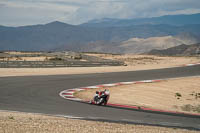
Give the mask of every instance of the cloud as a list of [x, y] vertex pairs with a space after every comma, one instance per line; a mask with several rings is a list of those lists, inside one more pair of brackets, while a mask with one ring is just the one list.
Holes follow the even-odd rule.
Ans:
[[25, 1], [18, 1], [14, 2], [8, 1], [2, 0], [4, 1], [0, 1], [0, 5], [2, 5], [0, 9], [0, 20], [1, 18], [0, 24], [11, 25], [11, 26], [26, 25], [42, 23], [46, 23], [57, 20], [61, 21], [65, 21], [69, 14], [72, 14], [76, 12], [76, 11], [79, 7], [72, 4], [66, 4], [52, 3], [48, 1], [47, 2], [41, 1], [37, 1], [37, 0], [33, 2], [29, 1], [23, 2]]
[[80, 7], [76, 12], [77, 19], [79, 18], [81, 22], [87, 21], [92, 19], [105, 18], [128, 18], [126, 19], [134, 18], [153, 17], [165, 15], [180, 14], [187, 14], [200, 13], [200, 1], [198, 0], [189, 0], [191, 1], [185, 0], [136, 0], [95, 0], [89, 4], [88, 8], [84, 8]]
[[60, 11], [67, 11], [69, 12], [74, 11], [78, 8], [76, 6], [64, 4], [63, 5], [55, 3], [51, 3], [47, 2], [46, 3], [42, 2], [35, 2], [37, 1], [31, 2], [25, 2], [21, 1], [15, 2], [5, 1], [1, 1], [0, 4], [4, 4], [4, 5], [8, 7], [6, 8], [17, 8], [21, 9], [20, 8], [28, 9], [32, 8], [30, 9], [45, 10]]
[[87, 21], [92, 19], [109, 18], [125, 18], [130, 19], [130, 18], [153, 17], [174, 14], [187, 14], [200, 13], [200, 1], [198, 0], [139, 0], [0, 0], [0, 24], [7, 25], [14, 25], [12, 26], [21, 25], [34, 24], [43, 23], [47, 23], [55, 20], [62, 21], [68, 23], [75, 24], [79, 24]]

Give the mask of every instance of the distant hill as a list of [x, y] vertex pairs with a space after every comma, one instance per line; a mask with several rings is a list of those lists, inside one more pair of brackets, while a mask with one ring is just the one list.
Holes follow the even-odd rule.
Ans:
[[87, 50], [95, 52], [101, 52], [118, 53], [122, 53], [139, 54], [148, 52], [153, 49], [159, 49], [159, 50], [168, 48], [176, 46], [183, 44], [188, 44], [186, 45], [194, 44], [200, 42], [199, 38], [188, 33], [183, 33], [176, 36], [165, 36], [159, 37], [141, 38], [131, 38], [118, 44], [114, 43], [115, 44], [109, 43], [111, 44], [105, 44], [105, 42], [99, 41], [100, 42], [91, 43], [85, 46], [83, 51], [87, 51]]
[[109, 30], [104, 29], [100, 30], [98, 30], [91, 28], [86, 28], [78, 26], [71, 25], [56, 21], [56, 22], [49, 23], [44, 25], [37, 25], [18, 27], [8, 27], [0, 26], [0, 50], [27, 50], [29, 51], [42, 50], [46, 51], [55, 49], [60, 48], [62, 49], [63, 46], [67, 46], [66, 49], [75, 49], [79, 50], [79, 45], [86, 44], [89, 42], [93, 41], [102, 40], [108, 40], [110, 39], [108, 33]]
[[183, 44], [175, 47], [167, 48], [169, 49], [159, 50], [152, 50], [147, 54], [154, 55], [158, 55], [171, 56], [184, 55], [182, 56], [193, 55], [200, 55], [200, 43], [197, 44], [189, 45], [187, 45]]
[[82, 24], [82, 26], [95, 27], [117, 27], [137, 25], [142, 25], [149, 24], [156, 25], [163, 24], [170, 25], [181, 26], [191, 24], [200, 24], [200, 12], [199, 14], [185, 15], [170, 15], [158, 17], [147, 18], [133, 19], [113, 19], [107, 18], [92, 20], [86, 23]]
[[109, 48], [113, 46], [119, 45], [123, 42], [132, 38], [143, 38], [156, 37], [169, 36], [169, 35], [173, 36], [178, 34], [182, 32], [191, 33], [197, 36], [200, 36], [200, 25], [173, 26], [167, 25], [142, 25], [126, 27], [119, 27], [111, 28], [113, 27], [106, 28], [84, 27], [71, 25], [59, 22], [54, 22], [43, 25], [37, 25], [18, 27], [8, 27], [0, 26], [0, 50], [14, 50], [35, 51], [40, 50], [44, 51], [55, 50], [62, 50], [85, 51], [91, 51], [95, 46], [97, 51], [98, 47], [103, 47], [104, 52], [111, 50], [106, 48]]
[[[129, 53], [138, 53], [153, 49], [159, 47], [154, 47], [157, 43], [161, 36], [164, 40], [172, 40], [169, 42], [174, 42], [173, 44], [166, 41], [167, 42], [161, 45], [165, 45], [160, 47], [161, 49], [166, 48], [173, 46], [179, 45], [181, 43], [176, 43], [179, 34], [184, 33], [184, 37], [183, 35], [179, 37], [184, 42], [182, 43], [190, 44], [195, 42], [195, 38], [200, 38], [200, 24], [195, 24], [200, 22], [200, 21], [193, 21], [198, 18], [199, 14], [194, 15], [185, 15], [176, 16], [178, 18], [181, 16], [184, 18], [193, 18], [192, 21], [188, 20], [184, 22], [180, 22], [180, 24], [189, 24], [180, 26], [175, 25], [163, 24], [166, 21], [159, 21], [159, 23], [138, 23], [138, 25], [130, 25], [124, 21], [123, 25], [114, 27], [113, 26], [107, 27], [101, 26], [93, 27], [91, 23], [87, 23], [91, 26], [77, 25], [71, 25], [57, 21], [42, 25], [36, 25], [16, 27], [12, 27], [0, 26], [0, 51], [5, 50], [31, 51], [57, 51], [64, 50], [81, 51], [100, 52]], [[102, 22], [108, 22], [119, 21], [114, 19], [107, 19]], [[172, 36], [172, 39], [164, 39], [164, 38], [168, 36]], [[140, 38], [138, 42], [135, 42], [133, 38]], [[142, 38], [146, 41], [144, 46]], [[98, 24], [98, 21], [92, 23]], [[168, 16], [170, 18], [175, 16]], [[163, 16], [165, 19], [167, 16]], [[153, 38], [157, 36], [157, 39]], [[170, 44], [168, 47], [166, 44]], [[174, 36], [176, 39], [173, 39]], [[159, 17], [159, 19], [163, 17]], [[153, 18], [156, 20], [157, 18]], [[152, 43], [156, 43], [155, 45]], [[192, 39], [190, 38], [195, 37]]]
[[[123, 53], [131, 53], [138, 54], [147, 52], [153, 49], [159, 49], [159, 50], [168, 48], [176, 46], [183, 44], [189, 44], [187, 45], [194, 44], [200, 42], [200, 40], [199, 40], [193, 36], [188, 34], [180, 34], [182, 35], [175, 36], [171, 36], [155, 37], [145, 38], [147, 39], [141, 38], [132, 38], [128, 40], [121, 43], [119, 47], [122, 49]], [[189, 37], [185, 38], [184, 37], [182, 37], [187, 35]]]

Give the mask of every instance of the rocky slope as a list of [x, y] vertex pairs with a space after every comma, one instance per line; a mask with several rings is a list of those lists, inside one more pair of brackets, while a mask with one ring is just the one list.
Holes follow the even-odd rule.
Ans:
[[152, 50], [149, 52], [148, 53], [148, 54], [153, 55], [158, 55], [171, 56], [175, 56], [180, 55], [185, 56], [196, 55], [200, 55], [200, 43], [196, 43], [198, 44], [188, 45], [183, 44], [175, 47], [167, 48], [169, 49], [159, 50]]
[[144, 53], [153, 49], [164, 49], [176, 46], [183, 44], [188, 44], [186, 45], [194, 44], [199, 42], [198, 38], [194, 36], [187, 33], [183, 34], [181, 34], [177, 36], [169, 36], [157, 37], [143, 38], [132, 38], [128, 40], [121, 43], [119, 47], [122, 49], [120, 50], [124, 52], [122, 53]]

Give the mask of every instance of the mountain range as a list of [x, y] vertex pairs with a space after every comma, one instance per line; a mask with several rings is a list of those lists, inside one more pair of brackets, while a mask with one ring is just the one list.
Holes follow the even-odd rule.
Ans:
[[[101, 52], [126, 53], [135, 53], [146, 52], [146, 50], [150, 50], [155, 48], [154, 43], [158, 38], [171, 41], [169, 46], [168, 41], [164, 41], [164, 43], [160, 44], [160, 47], [155, 47], [160, 49], [178, 45], [181, 43], [185, 43], [189, 44], [198, 42], [200, 37], [200, 14], [194, 14], [192, 15], [180, 15], [164, 16], [155, 18], [133, 19], [129, 20], [123, 19], [111, 19], [95, 20], [79, 25], [71, 25], [57, 21], [42, 25], [37, 25], [14, 27], [0, 26], [0, 51], [6, 50], [29, 51], [56, 51], [65, 50], [78, 51]], [[142, 51], [141, 49], [146, 47], [150, 47]], [[136, 48], [141, 46], [140, 51]], [[177, 43], [177, 38], [179, 38], [179, 43]]]
[[182, 55], [187, 56], [196, 55], [200, 55], [200, 43], [196, 43], [198, 44], [188, 45], [183, 44], [178, 46], [177, 46], [162, 50], [152, 50], [149, 52], [148, 53], [148, 54], [153, 55], [169, 56], [178, 56]]
[[168, 25], [181, 26], [191, 24], [200, 24], [200, 12], [199, 14], [183, 15], [169, 15], [158, 17], [148, 18], [130, 19], [115, 19], [107, 18], [92, 20], [86, 23], [81, 24], [82, 26], [93, 27], [118, 27], [125, 26], [142, 25], [148, 24], [157, 25], [164, 24]]
[[185, 44], [189, 45], [194, 44], [199, 42], [199, 39], [193, 35], [192, 35], [188, 33], [183, 33], [176, 36], [171, 36], [155, 37], [145, 38], [147, 39], [141, 38], [132, 38], [126, 41], [122, 42], [119, 46], [119, 49], [120, 47], [122, 52], [123, 50], [123, 53], [133, 53], [137, 54], [144, 53], [153, 49], [162, 50], [162, 49], [166, 49], [172, 47], [179, 46], [177, 45]]

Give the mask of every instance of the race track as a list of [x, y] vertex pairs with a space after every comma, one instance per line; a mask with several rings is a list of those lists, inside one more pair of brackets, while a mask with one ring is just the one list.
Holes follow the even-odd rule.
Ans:
[[101, 84], [120, 82], [145, 80], [169, 78], [191, 76], [200, 76], [200, 65], [195, 65], [197, 66], [182, 67], [154, 70], [139, 71], [127, 72], [122, 72], [99, 74], [93, 74], [71, 75], [44, 76], [37, 76], [15, 77], [4, 77], [0, 78], [0, 110], [7, 110], [29, 112], [50, 114], [57, 115], [65, 115], [70, 116], [83, 117], [86, 119], [103, 120], [108, 121], [123, 122], [139, 124], [155, 125], [171, 127], [176, 127], [183, 128], [200, 130], [200, 117], [195, 116], [195, 117], [176, 115], [172, 115], [159, 113], [155, 113], [142, 111], [126, 110], [114, 108], [99, 106], [91, 105], [77, 102], [69, 101], [60, 97], [59, 92], [63, 90], [79, 87], [89, 86]]

